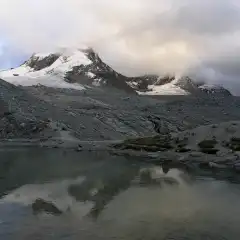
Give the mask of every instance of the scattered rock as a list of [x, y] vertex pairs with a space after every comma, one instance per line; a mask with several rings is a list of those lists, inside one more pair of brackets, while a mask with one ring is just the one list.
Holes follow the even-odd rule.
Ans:
[[20, 126], [21, 128], [25, 128], [26, 126], [26, 124], [25, 123], [21, 123]]
[[226, 158], [218, 158], [213, 161], [214, 163], [218, 164], [222, 165], [220, 164], [231, 165], [232, 164], [233, 166], [235, 159], [234, 157], [233, 159], [230, 157]]
[[13, 113], [9, 111], [5, 111], [3, 114], [3, 116], [9, 116], [13, 114]]
[[212, 168], [221, 169], [225, 169], [228, 167], [226, 165], [220, 164], [213, 162], [209, 162], [209, 166]]
[[240, 143], [240, 138], [238, 137], [232, 137], [231, 140], [231, 142]]
[[79, 144], [76, 150], [78, 152], [84, 151], [83, 150], [83, 149], [82, 145]]
[[238, 151], [237, 151], [233, 154], [239, 159], [240, 159], [240, 152]]
[[240, 138], [236, 137], [233, 137], [231, 138], [229, 143], [227, 143], [227, 146], [234, 151], [240, 151]]
[[226, 157], [224, 158], [228, 157], [231, 157], [233, 152], [232, 150], [226, 149], [222, 149], [220, 150], [216, 153], [217, 158], [218, 157]]
[[217, 143], [218, 142], [214, 139], [210, 140], [204, 140], [198, 143], [198, 146], [203, 149], [214, 148]]
[[237, 131], [237, 127], [236, 127], [232, 125], [233, 126], [228, 126], [226, 129], [227, 132], [233, 134]]
[[231, 156], [226, 156], [225, 159], [227, 162], [236, 162], [239, 158], [239, 156], [235, 155]]
[[178, 160], [178, 161], [183, 163], [187, 161], [188, 161], [188, 157], [184, 156], [180, 156]]
[[67, 131], [67, 127], [66, 126], [62, 126], [61, 130], [62, 128], [62, 131]]
[[209, 169], [210, 167], [209, 162], [201, 162], [198, 164], [200, 168], [205, 169]]
[[68, 112], [68, 115], [75, 117], [76, 117], [76, 114], [72, 112]]
[[176, 150], [176, 152], [183, 153], [189, 152], [192, 150], [190, 148], [184, 147], [178, 147]]
[[201, 148], [201, 152], [207, 154], [211, 154], [215, 155], [219, 150], [218, 149], [210, 148]]
[[203, 153], [199, 152], [191, 152], [190, 155], [192, 157], [202, 157], [205, 155]]
[[151, 137], [140, 138], [132, 139], [128, 139], [124, 141], [123, 142], [123, 143], [115, 145], [116, 148], [123, 149], [131, 149], [139, 151], [143, 150], [151, 152], [164, 151], [169, 150], [173, 148], [172, 141], [172, 140], [169, 135], [161, 135], [163, 136], [158, 135], [157, 136]]
[[234, 164], [233, 168], [235, 169], [233, 170], [237, 170], [235, 171], [240, 172], [240, 163], [236, 163], [238, 164]]

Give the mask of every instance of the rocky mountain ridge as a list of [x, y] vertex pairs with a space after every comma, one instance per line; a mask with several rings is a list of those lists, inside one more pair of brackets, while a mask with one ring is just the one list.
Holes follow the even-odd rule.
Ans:
[[[81, 87], [82, 89], [90, 87], [112, 87], [132, 94], [149, 95], [182, 95], [197, 94], [229, 96], [232, 94], [222, 86], [201, 84], [194, 82], [190, 77], [182, 77], [178, 79], [173, 76], [167, 76], [147, 75], [136, 77], [127, 77], [119, 73], [113, 69], [101, 59], [99, 55], [91, 48], [70, 50], [66, 50], [60, 53], [33, 54], [28, 61], [27, 61], [18, 68], [1, 72], [0, 76], [7, 81], [16, 85], [35, 85], [39, 84], [48, 86], [47, 79], [48, 77], [50, 82], [56, 81], [56, 84], [52, 87], [60, 87], [71, 88]], [[56, 77], [58, 81], [61, 81], [62, 84], [57, 84]], [[29, 80], [21, 79], [19, 77], [25, 77]], [[54, 77], [54, 81], [50, 79]], [[31, 84], [31, 79], [34, 79]]]

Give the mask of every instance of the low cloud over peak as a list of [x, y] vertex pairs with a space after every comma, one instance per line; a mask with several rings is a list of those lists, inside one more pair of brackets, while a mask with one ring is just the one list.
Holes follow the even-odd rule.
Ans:
[[160, 74], [173, 73], [178, 75], [187, 74], [201, 80], [205, 80], [212, 83], [222, 83], [240, 94], [240, 87], [236, 88], [239, 82], [240, 73], [239, 69], [240, 63], [239, 57], [240, 49], [240, 5], [237, 0], [144, 0], [115, 0], [43, 0], [39, 1], [25, 0], [2, 0], [0, 12], [0, 28], [3, 35], [9, 40], [7, 42], [25, 54], [30, 54], [37, 51], [51, 51], [58, 47], [77, 47], [85, 45], [95, 48], [106, 61], [116, 69], [128, 75], [138, 75], [146, 73], [155, 73]]

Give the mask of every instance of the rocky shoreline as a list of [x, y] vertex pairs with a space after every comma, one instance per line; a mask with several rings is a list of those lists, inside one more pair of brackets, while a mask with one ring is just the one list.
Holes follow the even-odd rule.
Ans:
[[131, 155], [137, 155], [140, 151], [141, 155], [148, 153], [152, 153], [148, 156], [152, 156], [155, 161], [159, 160], [161, 162], [168, 162], [176, 164], [182, 164], [190, 167], [193, 166], [208, 169], [231, 170], [240, 173], [240, 122], [234, 121], [232, 122], [227, 122], [199, 127], [194, 129], [185, 131], [178, 133], [174, 133], [167, 135], [157, 135], [153, 137], [130, 139], [126, 140], [121, 143], [114, 146], [116, 148], [120, 150], [118, 154], [122, 151], [126, 154]]
[[80, 91], [69, 89], [58, 89], [41, 86], [31, 87], [17, 87], [0, 80], [1, 95], [0, 102], [0, 149], [26, 147], [35, 147], [69, 149], [76, 151], [108, 151], [112, 154], [124, 155], [130, 157], [139, 158], [158, 163], [166, 162], [184, 165], [190, 167], [194, 166], [207, 169], [232, 170], [239, 173], [240, 167], [240, 121], [240, 98], [231, 96], [226, 98], [185, 96], [152, 97], [132, 95], [110, 88], [91, 88], [86, 91]]

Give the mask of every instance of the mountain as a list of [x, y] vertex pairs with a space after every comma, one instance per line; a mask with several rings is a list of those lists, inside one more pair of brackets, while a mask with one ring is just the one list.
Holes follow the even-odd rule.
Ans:
[[202, 85], [198, 87], [204, 92], [208, 94], [216, 94], [224, 96], [230, 96], [232, 95], [230, 91], [221, 86], [217, 85], [203, 84]]
[[112, 68], [102, 61], [98, 54], [96, 54], [92, 49], [88, 49], [83, 51], [83, 52], [87, 58], [91, 61], [90, 63], [85, 65], [83, 64], [77, 65], [73, 67], [73, 68], [66, 72], [64, 77], [67, 82], [72, 83], [77, 83], [81, 84], [99, 86], [112, 87], [131, 93], [136, 93], [134, 89], [130, 86], [127, 83], [128, 78], [119, 73], [112, 69]]
[[174, 76], [169, 76], [147, 75], [136, 77], [127, 77], [117, 72], [104, 62], [94, 50], [90, 48], [84, 49], [62, 49], [61, 51], [54, 53], [37, 53], [32, 55], [29, 60], [23, 63], [20, 67], [13, 69], [1, 72], [0, 77], [6, 81], [13, 84], [26, 86], [37, 85], [44, 85], [49, 87], [62, 88], [70, 88], [80, 90], [96, 87], [111, 88], [124, 91], [131, 94], [150, 95], [187, 95], [191, 94], [218, 95], [228, 96], [232, 94], [222, 87], [213, 85], [198, 84], [188, 77], [177, 78]]
[[1, 72], [0, 76], [5, 80], [16, 85], [22, 85], [26, 86], [37, 85], [43, 85], [51, 87], [70, 88], [81, 90], [90, 87], [113, 87], [120, 90], [124, 90], [126, 92], [136, 94], [135, 90], [127, 83], [127, 77], [124, 76], [118, 73], [102, 61], [100, 57], [91, 49], [76, 50], [64, 49], [61, 53], [35, 54], [32, 55], [29, 60], [17, 68]]
[[212, 85], [207, 84], [203, 83], [198, 83], [194, 81], [190, 78], [186, 76], [180, 78], [176, 78], [173, 76], [166, 76], [162, 77], [156, 76], [151, 76], [151, 74], [149, 78], [146, 76], [140, 78], [139, 82], [141, 82], [141, 86], [144, 86], [144, 89], [139, 87], [139, 85], [135, 84], [137, 90], [139, 94], [144, 95], [192, 95], [219, 96], [230, 96], [232, 95], [230, 91], [221, 86], [212, 84]]

